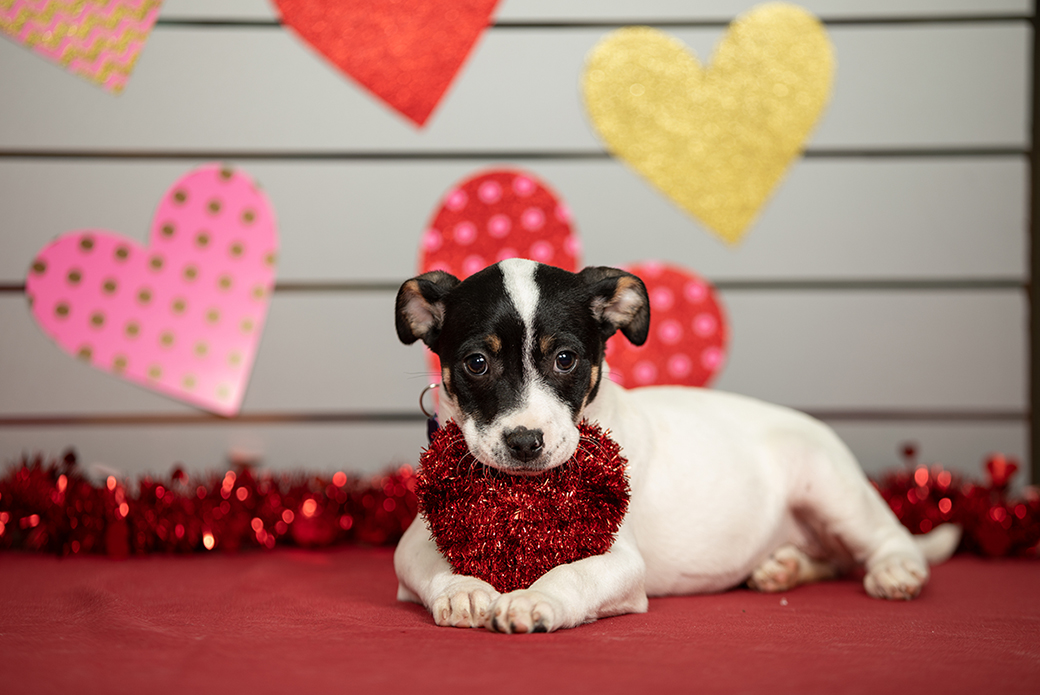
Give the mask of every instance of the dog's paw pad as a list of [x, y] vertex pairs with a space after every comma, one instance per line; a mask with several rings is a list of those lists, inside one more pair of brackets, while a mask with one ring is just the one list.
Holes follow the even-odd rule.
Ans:
[[864, 587], [870, 596], [892, 600], [909, 600], [915, 598], [921, 591], [928, 578], [928, 568], [915, 559], [898, 556], [895, 556], [876, 562], [864, 578]]
[[529, 633], [549, 632], [557, 628], [555, 622], [556, 612], [548, 598], [540, 592], [528, 590], [521, 590], [500, 596], [492, 605], [488, 614], [487, 627], [497, 632], [518, 634]]
[[753, 572], [747, 581], [749, 587], [755, 590], [766, 593], [774, 593], [788, 590], [796, 586], [799, 582], [799, 573], [800, 561], [796, 553], [800, 552], [790, 546], [785, 546], [777, 551]]

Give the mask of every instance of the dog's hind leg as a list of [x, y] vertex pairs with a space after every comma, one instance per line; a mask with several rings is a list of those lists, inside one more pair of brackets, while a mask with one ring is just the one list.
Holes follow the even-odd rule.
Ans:
[[793, 545], [786, 545], [779, 548], [756, 569], [747, 580], [748, 587], [766, 593], [774, 593], [788, 590], [800, 585], [834, 578], [840, 574], [838, 567], [832, 562], [813, 558]]
[[776, 449], [797, 472], [793, 478], [790, 499], [793, 512], [806, 518], [823, 534], [833, 538], [859, 563], [865, 567], [864, 586], [868, 594], [877, 598], [900, 600], [912, 599], [919, 594], [929, 577], [928, 561], [909, 532], [896, 518], [886, 503], [869, 482], [852, 453], [828, 427], [818, 423], [792, 436], [781, 436], [775, 441]]

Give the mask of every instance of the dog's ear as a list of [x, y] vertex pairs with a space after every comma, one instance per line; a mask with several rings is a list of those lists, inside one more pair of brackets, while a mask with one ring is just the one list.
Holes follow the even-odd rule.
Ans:
[[604, 338], [608, 338], [619, 329], [632, 344], [639, 346], [645, 342], [649, 333], [650, 311], [648, 294], [643, 282], [636, 276], [616, 268], [604, 267], [589, 267], [582, 270], [579, 274], [591, 291], [590, 305], [593, 315], [600, 324]]
[[432, 271], [406, 281], [400, 288], [396, 300], [396, 329], [400, 340], [407, 345], [421, 339], [427, 346], [432, 346], [440, 332], [444, 320], [445, 296], [461, 282], [457, 278], [443, 271]]

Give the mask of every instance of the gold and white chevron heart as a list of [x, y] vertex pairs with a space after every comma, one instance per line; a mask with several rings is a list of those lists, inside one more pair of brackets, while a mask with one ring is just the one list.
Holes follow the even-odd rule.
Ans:
[[626, 27], [607, 36], [591, 51], [582, 81], [588, 115], [608, 148], [725, 241], [733, 244], [740, 240], [805, 143], [830, 96], [834, 66], [833, 50], [821, 22], [802, 8], [782, 3], [771, 3], [757, 7], [734, 21], [718, 46], [706, 70], [679, 40], [649, 27]]
[[163, 0], [0, 0], [0, 31], [44, 57], [114, 93], [122, 92], [158, 16]]

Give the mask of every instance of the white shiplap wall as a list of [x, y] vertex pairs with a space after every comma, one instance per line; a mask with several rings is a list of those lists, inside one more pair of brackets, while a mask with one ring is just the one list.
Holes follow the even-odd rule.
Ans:
[[[426, 380], [421, 350], [398, 345], [392, 327], [393, 286], [415, 272], [418, 237], [439, 198], [455, 181], [489, 165], [526, 167], [552, 185], [571, 206], [588, 263], [616, 265], [654, 257], [690, 267], [718, 284], [732, 320], [730, 363], [715, 386], [803, 408], [832, 422], [872, 472], [892, 467], [901, 441], [919, 441], [924, 457], [976, 475], [982, 456], [996, 449], [1024, 459], [1028, 440], [1029, 169], [1033, 6], [1025, 0], [823, 0], [803, 4], [825, 20], [839, 60], [834, 98], [808, 148], [739, 248], [728, 249], [619, 162], [606, 157], [582, 111], [578, 84], [585, 54], [606, 33], [622, 23], [660, 23], [706, 60], [728, 21], [751, 5], [739, 0], [598, 0], [507, 0], [427, 127], [419, 131], [336, 72], [280, 25], [266, 0], [168, 0], [124, 94], [115, 98], [7, 41], [0, 41], [0, 413], [0, 460], [75, 446], [84, 459], [130, 473], [163, 472], [176, 460], [198, 471], [219, 466], [232, 448], [260, 454], [269, 467], [377, 471], [393, 462], [414, 461], [425, 437], [423, 423], [407, 419]], [[171, 182], [197, 164], [216, 158], [241, 166], [261, 182], [276, 208], [282, 241], [279, 282], [241, 419], [225, 422], [106, 375], [62, 354], [35, 326], [19, 288], [36, 251], [49, 240], [74, 228], [106, 228], [144, 241], [155, 204]]]

